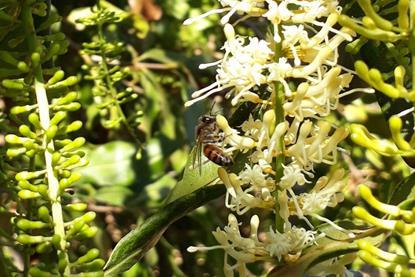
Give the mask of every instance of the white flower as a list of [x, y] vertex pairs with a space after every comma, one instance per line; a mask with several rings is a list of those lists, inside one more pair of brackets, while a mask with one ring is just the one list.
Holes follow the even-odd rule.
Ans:
[[[259, 241], [258, 234], [259, 219], [257, 215], [252, 216], [250, 223], [250, 235], [247, 237], [242, 237], [239, 230], [239, 224], [236, 217], [232, 214], [229, 214], [228, 219], [228, 225], [222, 230], [218, 227], [216, 231], [211, 232], [220, 245], [208, 247], [196, 247], [192, 246], [187, 249], [189, 252], [204, 251], [215, 249], [224, 249], [225, 253], [224, 271], [226, 276], [233, 276], [233, 272], [237, 271], [240, 276], [247, 276], [249, 272], [246, 268], [246, 263], [252, 263], [257, 261], [269, 259], [269, 255], [264, 247], [264, 243]], [[229, 264], [228, 255], [236, 261], [233, 265]]]
[[[238, 177], [236, 174], [232, 173], [228, 174], [223, 168], [219, 168], [218, 173], [219, 177], [225, 185], [227, 190], [225, 202], [226, 207], [238, 214], [243, 214], [253, 208], [272, 209], [275, 207], [275, 200], [272, 195], [271, 192], [275, 190], [275, 183], [272, 179], [268, 179], [263, 183], [263, 187], [248, 186], [247, 188], [241, 188], [244, 184]], [[258, 174], [255, 174], [255, 177], [258, 177]]]
[[[310, 1], [306, 1], [284, 0], [279, 2], [272, 0], [265, 0], [268, 4], [268, 11], [261, 16], [266, 18], [273, 24], [274, 30], [274, 39], [277, 43], [281, 41], [279, 34], [279, 26], [283, 23], [310, 23], [314, 22], [318, 18], [323, 17], [327, 17], [331, 13], [338, 13], [337, 9], [338, 3], [337, 1], [318, 0]], [[292, 8], [297, 7], [299, 8]]]
[[217, 92], [230, 88], [227, 97], [230, 97], [233, 93], [235, 95], [231, 102], [234, 106], [238, 103], [239, 99], [245, 97], [243, 96], [252, 94], [251, 89], [267, 82], [266, 68], [272, 57], [273, 53], [269, 47], [267, 42], [254, 37], [249, 37], [249, 43], [245, 45], [245, 40], [238, 36], [234, 36], [234, 31], [232, 26], [228, 24], [224, 27], [227, 29], [227, 41], [223, 48], [225, 51], [224, 57], [218, 65], [217, 73], [216, 77], [217, 81], [209, 86], [193, 93], [192, 96], [194, 99], [185, 103], [186, 106], [189, 106], [196, 102], [201, 100]]
[[312, 169], [314, 163], [318, 163], [335, 164], [337, 161], [337, 145], [348, 135], [348, 131], [346, 128], [342, 127], [337, 128], [333, 134], [329, 135], [331, 128], [331, 124], [324, 121], [319, 121], [316, 127], [310, 120], [305, 120], [303, 124], [301, 125], [297, 139], [295, 144], [288, 147], [286, 152], [288, 156], [290, 156], [300, 165], [306, 170]]
[[348, 73], [340, 75], [341, 71], [340, 67], [334, 67], [322, 76], [322, 80], [316, 84], [310, 85], [306, 82], [301, 83], [298, 87], [296, 92], [294, 93], [291, 102], [289, 98], [283, 106], [288, 115], [295, 116], [300, 122], [306, 117], [327, 116], [330, 112], [332, 110], [336, 109], [338, 104], [339, 94], [342, 89], [348, 86], [352, 79], [352, 75]]
[[259, 119], [254, 120], [252, 115], [251, 113], [248, 119], [249, 120], [244, 121], [241, 126], [242, 131], [244, 132], [245, 136], [249, 136], [253, 138], [254, 139], [258, 140], [259, 135], [263, 124]]
[[316, 232], [304, 229], [295, 227], [288, 228], [282, 233], [275, 231], [275, 233], [271, 227], [270, 230], [267, 234], [267, 243], [265, 247], [271, 256], [277, 257], [279, 261], [286, 255], [290, 254], [297, 255], [302, 252], [302, 250], [311, 245], [315, 242], [315, 236]]
[[324, 176], [319, 178], [314, 187], [309, 193], [303, 193], [298, 196], [297, 200], [304, 215], [308, 215], [317, 213], [323, 210], [327, 207], [335, 207], [339, 202], [343, 201], [343, 195], [341, 192], [347, 184], [347, 178], [344, 177], [344, 173], [345, 173], [343, 169], [337, 169], [330, 177]]
[[[284, 169], [284, 174], [280, 181], [279, 185], [282, 189], [286, 189], [291, 188], [296, 184], [300, 185], [304, 185], [306, 183], [310, 183], [305, 177], [303, 172], [304, 170], [299, 165], [295, 163], [292, 163], [287, 166], [283, 165]], [[312, 176], [311, 172], [308, 175]]]
[[255, 187], [265, 187], [266, 185], [267, 180], [266, 179], [267, 175], [265, 175], [262, 171], [261, 167], [259, 165], [255, 165], [252, 167], [247, 164], [245, 164], [245, 170], [242, 171], [239, 175], [239, 177], [243, 183], [249, 184]]
[[242, 151], [246, 151], [253, 148], [256, 144], [254, 140], [249, 137], [243, 136], [238, 135], [238, 131], [230, 127], [228, 122], [225, 117], [221, 115], [217, 115], [216, 118], [217, 125], [224, 133], [225, 139], [225, 143], [226, 143], [232, 146], [234, 148], [231, 150], [238, 149]]

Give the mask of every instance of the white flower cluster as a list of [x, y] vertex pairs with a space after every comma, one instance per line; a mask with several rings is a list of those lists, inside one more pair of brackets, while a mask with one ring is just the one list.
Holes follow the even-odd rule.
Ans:
[[[227, 40], [222, 48], [225, 52], [222, 59], [214, 63], [201, 65], [201, 69], [217, 65], [216, 83], [193, 93], [193, 99], [187, 102], [186, 107], [217, 92], [226, 91], [225, 98], [230, 98], [233, 106], [247, 101], [258, 105], [257, 112], [241, 125], [239, 131], [229, 125], [225, 117], [218, 115], [216, 119], [218, 127], [224, 132], [225, 144], [229, 146], [226, 152], [239, 151], [249, 154], [244, 170], [238, 173], [230, 173], [221, 167], [217, 173], [227, 188], [226, 206], [239, 216], [252, 209], [277, 210], [284, 223], [284, 230], [269, 229], [262, 241], [257, 236], [259, 219], [255, 214], [251, 220], [251, 235], [243, 238], [239, 232], [239, 223], [234, 215], [230, 214], [228, 226], [214, 232], [215, 238], [226, 252], [225, 271], [229, 277], [236, 270], [243, 277], [247, 271], [245, 264], [261, 260], [269, 260], [275, 257], [279, 260], [300, 256], [303, 249], [315, 243], [317, 231], [298, 228], [290, 223], [289, 217], [295, 215], [304, 220], [313, 229], [306, 216], [312, 216], [343, 230], [317, 213], [334, 206], [343, 200], [342, 192], [347, 182], [344, 170], [334, 170], [330, 175], [319, 178], [311, 191], [297, 195], [293, 188], [312, 182], [314, 165], [321, 163], [332, 165], [337, 162], [338, 145], [348, 134], [347, 128], [334, 126], [323, 118], [336, 109], [341, 91], [348, 86], [352, 79], [352, 73], [338, 64], [338, 46], [345, 41], [351, 41], [355, 33], [348, 28], [334, 29], [341, 9], [336, 0], [266, 0], [262, 1], [242, 0], [219, 0], [223, 8], [211, 11], [197, 18], [186, 20], [186, 24], [205, 16], [216, 13], [225, 13], [221, 20]], [[255, 37], [245, 38], [236, 34], [234, 28], [229, 22], [233, 14], [238, 14], [240, 18], [237, 23], [249, 17], [266, 18], [272, 27], [272, 42]], [[275, 105], [281, 105], [283, 120], [278, 120]], [[229, 264], [228, 255], [237, 261], [234, 265]], [[191, 247], [192, 251], [209, 249]], [[283, 103], [277, 103], [278, 92]], [[282, 164], [275, 164], [277, 159]]]

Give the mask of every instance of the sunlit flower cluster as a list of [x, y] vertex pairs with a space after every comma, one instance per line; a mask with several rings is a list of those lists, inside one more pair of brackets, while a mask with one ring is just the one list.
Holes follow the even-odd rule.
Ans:
[[[251, 219], [251, 234], [248, 238], [240, 236], [238, 219], [231, 213], [227, 227], [213, 232], [219, 244], [213, 247], [225, 249], [225, 273], [230, 277], [235, 270], [243, 277], [248, 273], [246, 264], [261, 260], [265, 261], [272, 260], [283, 261], [289, 256], [299, 258], [304, 249], [317, 243], [316, 239], [322, 234], [308, 221], [310, 216], [327, 223], [341, 231], [348, 232], [318, 213], [329, 207], [333, 207], [343, 200], [342, 192], [348, 181], [344, 170], [334, 169], [330, 173], [315, 180], [313, 171], [317, 164], [335, 165], [338, 160], [339, 143], [348, 136], [348, 128], [336, 126], [323, 118], [336, 109], [343, 90], [349, 86], [353, 76], [352, 72], [338, 64], [338, 48], [343, 42], [352, 40], [354, 32], [347, 28], [336, 29], [340, 8], [337, 1], [329, 0], [304, 1], [298, 0], [266, 1], [234, 0], [221, 0], [222, 8], [211, 11], [197, 18], [186, 20], [185, 25], [214, 13], [224, 14], [221, 21], [227, 39], [222, 49], [224, 53], [223, 58], [213, 63], [200, 65], [201, 69], [216, 65], [216, 82], [192, 94], [193, 99], [185, 104], [189, 106], [216, 93], [223, 92], [234, 107], [246, 101], [258, 105], [241, 126], [230, 126], [226, 118], [220, 115], [216, 117], [217, 126], [222, 130], [227, 153], [242, 152], [247, 158], [245, 166], [241, 171], [232, 173], [222, 167], [218, 171], [219, 177], [226, 187], [226, 207], [239, 216], [257, 208], [276, 212], [283, 222], [283, 229], [272, 227], [258, 239], [259, 217], [255, 214]], [[237, 34], [234, 26], [249, 16], [268, 21], [272, 31], [267, 40], [256, 37], [243, 37]], [[307, 224], [309, 229], [293, 226], [289, 216], [297, 216]], [[307, 192], [305, 187], [300, 194], [296, 193], [296, 187], [315, 183], [314, 187]], [[212, 249], [212, 247], [191, 247], [191, 251]], [[237, 13], [240, 18], [231, 26], [231, 17]], [[236, 263], [231, 264], [227, 256], [231, 256]]]

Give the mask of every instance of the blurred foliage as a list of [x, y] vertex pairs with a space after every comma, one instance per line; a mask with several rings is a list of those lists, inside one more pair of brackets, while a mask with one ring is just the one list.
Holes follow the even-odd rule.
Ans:
[[[140, 225], [164, 203], [170, 191], [180, 179], [194, 141], [194, 128], [198, 117], [210, 108], [199, 105], [186, 111], [183, 105], [191, 91], [209, 82], [213, 75], [206, 75], [197, 68], [200, 63], [213, 61], [223, 40], [214, 17], [203, 20], [197, 25], [183, 26], [182, 22], [190, 16], [202, 13], [217, 5], [214, 1], [166, 1], [135, 0], [107, 2], [115, 12], [124, 13], [122, 22], [103, 25], [103, 34], [109, 42], [123, 42], [123, 51], [117, 60], [120, 67], [128, 69], [129, 76], [120, 82], [118, 87], [127, 87], [138, 96], [135, 100], [122, 104], [122, 110], [127, 116], [141, 110], [142, 114], [136, 124], [135, 132], [142, 145], [137, 145], [136, 140], [128, 134], [122, 126], [116, 130], [103, 128], [100, 122], [101, 118], [99, 102], [94, 101], [93, 82], [84, 79], [80, 84], [82, 112], [76, 115], [87, 123], [83, 133], [89, 143], [85, 148], [90, 164], [79, 171], [83, 177], [75, 191], [77, 197], [90, 203], [90, 208], [98, 213], [102, 231], [96, 241], [101, 252], [108, 255], [118, 241], [135, 226]], [[221, 220], [212, 220], [207, 210], [198, 210], [189, 214], [169, 228], [161, 242], [124, 276], [185, 275], [196, 276], [206, 271], [221, 275], [222, 254], [218, 251], [217, 258], [190, 255], [185, 251], [189, 241], [208, 241], [213, 239], [210, 233]], [[84, 18], [94, 3], [90, 1], [80, 1], [76, 3], [54, 3], [64, 18], [61, 27], [67, 35], [71, 46], [67, 54], [62, 60], [68, 70], [82, 74], [87, 74], [78, 69], [91, 61], [79, 52], [84, 42], [93, 41], [97, 35], [93, 28], [82, 28], [77, 21], [80, 17]], [[142, 146], [141, 158], [137, 159], [135, 153]]]
[[[81, 109], [70, 115], [71, 120], [81, 120], [85, 126], [75, 134], [87, 138], [83, 149], [90, 164], [77, 170], [83, 176], [75, 185], [73, 199], [88, 202], [88, 210], [98, 213], [94, 223], [99, 231], [88, 244], [99, 249], [103, 258], [107, 261], [116, 244], [135, 227], [141, 226], [123, 239], [121, 245], [136, 248], [137, 255], [144, 258], [121, 276], [201, 276], [205, 273], [216, 276], [222, 276], [223, 253], [219, 251], [191, 254], [186, 251], [187, 246], [200, 243], [215, 244], [211, 231], [226, 221], [227, 212], [223, 207], [223, 199], [214, 201], [224, 192], [214, 187], [195, 190], [215, 180], [211, 172], [217, 168], [213, 164], [204, 168], [204, 177], [198, 178], [185, 170], [194, 142], [194, 128], [200, 115], [209, 112], [209, 105], [197, 104], [186, 110], [183, 104], [189, 98], [190, 92], [209, 84], [214, 77], [214, 71], [200, 71], [197, 65], [217, 59], [221, 55], [217, 51], [225, 41], [216, 14], [188, 26], [181, 25], [185, 19], [209, 11], [219, 4], [213, 0], [137, 0], [105, 1], [107, 7], [122, 14], [123, 21], [103, 25], [102, 33], [108, 43], [122, 42], [113, 65], [128, 70], [128, 75], [118, 81], [117, 88], [120, 92], [127, 88], [138, 97], [122, 104], [122, 111], [127, 115], [135, 115], [140, 111], [139, 119], [133, 116], [134, 137], [124, 128], [105, 128], [102, 123], [102, 102], [97, 101], [93, 88], [97, 84], [87, 78], [88, 70], [80, 69], [100, 61], [96, 53], [82, 54], [83, 44], [97, 40], [97, 30], [80, 25], [78, 19], [87, 17], [96, 1], [52, 1], [52, 10], [61, 15], [63, 19], [52, 27], [65, 33], [68, 44], [68, 51], [54, 61], [67, 73], [79, 76], [78, 90]], [[350, 169], [349, 191], [345, 201], [339, 208], [327, 210], [325, 216], [330, 219], [351, 217], [351, 207], [364, 202], [356, 197], [358, 184], [365, 183], [374, 188], [379, 199], [386, 203], [407, 193], [410, 189], [400, 192], [400, 186], [410, 174], [411, 169], [400, 156], [387, 157], [361, 147], [348, 140], [342, 146], [346, 151], [341, 165]], [[392, 114], [412, 105], [401, 99], [392, 100], [378, 91], [373, 95], [348, 96], [342, 99], [342, 110], [331, 120], [364, 124], [369, 130], [383, 137], [391, 137], [387, 122]], [[405, 45], [397, 44], [399, 56], [387, 45], [365, 40], [353, 54], [365, 61], [370, 68], [375, 66], [381, 70], [386, 81], [391, 79], [396, 62], [407, 68], [409, 64], [405, 56]], [[0, 254], [0, 276], [7, 276], [2, 270], [5, 264], [18, 263], [19, 256], [9, 247], [2, 247]], [[5, 243], [13, 231], [9, 228], [10, 214], [0, 213], [0, 236]], [[0, 40], [14, 32], [18, 32], [11, 21], [2, 21], [0, 9]], [[397, 237], [389, 236], [389, 247], [409, 251], [405, 241]], [[354, 1], [344, 1], [346, 14], [364, 15]], [[111, 269], [126, 258], [118, 250], [106, 267]], [[337, 256], [336, 239], [334, 234], [329, 248], [319, 254]], [[17, 128], [8, 121], [1, 112], [0, 125], [3, 132]], [[287, 276], [299, 268], [294, 264], [281, 272], [276, 269], [270, 275]], [[411, 113], [404, 121], [403, 130], [412, 136], [413, 118]], [[18, 13], [17, 1], [1, 1], [8, 3], [7, 14]], [[169, 204], [163, 213], [157, 214], [158, 208], [184, 195], [190, 198]], [[0, 62], [0, 76], [14, 76], [19, 70], [3, 69]], [[306, 256], [305, 266], [320, 262], [316, 256]], [[146, 234], [140, 231], [147, 226], [159, 229], [159, 233]], [[13, 104], [2, 98], [1, 108], [7, 112]], [[247, 116], [251, 111], [247, 104], [237, 108]], [[356, 244], [342, 245], [342, 251], [347, 248], [352, 252], [358, 248]], [[362, 265], [358, 261], [353, 264], [354, 269], [360, 270]], [[202, 207], [189, 212], [208, 200], [214, 200]], [[361, 82], [355, 81], [354, 87], [366, 86]], [[177, 213], [172, 219], [168, 207]], [[373, 236], [373, 243], [379, 243], [379, 236]], [[17, 36], [12, 42], [16, 43], [24, 38]], [[320, 168], [315, 168], [315, 176], [319, 176]], [[229, 107], [219, 107], [229, 114]], [[237, 118], [232, 118], [230, 122], [242, 122]], [[7, 195], [2, 193], [2, 202], [6, 201]], [[135, 155], [140, 148], [142, 156]], [[265, 36], [259, 30], [257, 36]], [[250, 271], [256, 272], [254, 264]], [[156, 245], [164, 230], [164, 235]]]

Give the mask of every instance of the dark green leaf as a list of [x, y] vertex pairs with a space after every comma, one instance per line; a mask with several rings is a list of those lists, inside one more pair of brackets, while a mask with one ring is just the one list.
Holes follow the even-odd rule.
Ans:
[[149, 218], [140, 226], [126, 235], [116, 246], [104, 268], [105, 272], [105, 276], [115, 276], [127, 270], [141, 259], [145, 253], [155, 245], [169, 225], [189, 212], [224, 194], [225, 190], [224, 185], [216, 185], [203, 188], [191, 194], [185, 196], [167, 205], [161, 209], [155, 214]]
[[388, 201], [389, 204], [396, 205], [400, 204], [402, 201], [407, 200], [414, 198], [415, 194], [414, 188], [415, 182], [415, 173], [413, 173], [406, 178], [397, 185], [392, 192]]

